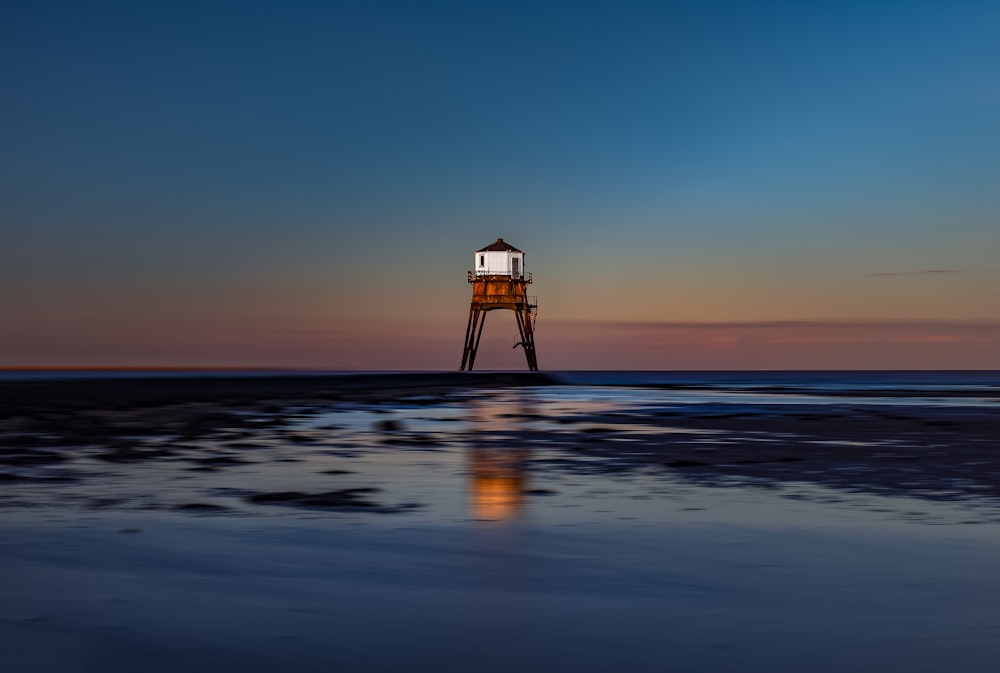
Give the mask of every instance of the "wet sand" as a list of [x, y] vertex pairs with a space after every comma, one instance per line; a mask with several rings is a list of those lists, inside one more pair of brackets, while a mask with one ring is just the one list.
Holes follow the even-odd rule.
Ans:
[[[960, 406], [963, 399], [983, 392], [948, 391], [959, 406], [876, 406], [862, 404], [871, 391], [824, 391], [825, 404], [794, 402], [803, 390], [767, 387], [755, 392], [789, 395], [788, 403], [758, 407], [737, 404], [709, 407], [648, 404], [620, 408], [592, 405], [567, 412], [527, 410], [507, 413], [508, 426], [470, 438], [483, 447], [542, 446], [561, 455], [531, 462], [530, 469], [611, 474], [639, 469], [661, 469], [691, 481], [721, 483], [732, 478], [758, 482], [807, 481], [841, 489], [939, 499], [1000, 496], [1000, 406]], [[0, 381], [0, 482], [60, 483], [84, 479], [95, 471], [79, 469], [81, 462], [139, 466], [150, 461], [187, 461], [191, 469], [216, 470], [250, 461], [263, 443], [294, 447], [336, 439], [336, 428], [327, 428], [320, 438], [299, 428], [303, 420], [346, 407], [366, 406], [389, 415], [400, 405], [413, 408], [464, 404], [479, 391], [514, 390], [558, 385], [558, 378], [541, 374], [441, 374], [408, 374], [29, 381]], [[470, 440], [467, 428], [449, 427], [446, 432], [407, 433], [388, 420], [374, 426], [366, 440], [378, 446], [393, 445], [402, 450]], [[880, 398], [913, 397], [916, 391], [892, 390], [877, 392]], [[699, 388], [674, 386], [669, 389], [680, 394]]]
[[1000, 613], [989, 598], [1000, 589], [994, 561], [1000, 550], [1000, 395], [984, 391], [842, 390], [758, 387], [749, 393], [688, 386], [568, 386], [552, 375], [478, 373], [0, 381], [0, 641], [17, 671], [322, 670], [552, 670], [845, 670], [989, 670]]

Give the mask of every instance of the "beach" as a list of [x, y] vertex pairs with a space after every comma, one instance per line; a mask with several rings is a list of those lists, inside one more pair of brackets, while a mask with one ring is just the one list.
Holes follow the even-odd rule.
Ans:
[[1000, 615], [991, 598], [1000, 586], [994, 563], [1000, 548], [1000, 375], [990, 373], [768, 374], [486, 373], [56, 375], [0, 379], [0, 505], [2, 532], [0, 640], [16, 671], [329, 670], [600, 670], [991, 670]]

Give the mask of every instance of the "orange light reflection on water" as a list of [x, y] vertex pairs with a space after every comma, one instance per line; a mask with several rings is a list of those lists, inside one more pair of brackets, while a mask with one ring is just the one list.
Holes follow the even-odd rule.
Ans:
[[483, 448], [471, 448], [470, 453], [470, 477], [469, 482], [472, 514], [475, 519], [511, 519], [518, 515], [523, 509], [527, 477], [524, 465], [528, 451], [523, 449]]
[[[528, 392], [511, 390], [492, 397], [476, 400], [470, 407], [471, 444], [468, 449], [468, 477], [470, 514], [474, 519], [493, 520], [511, 520], [523, 513], [528, 479], [526, 466], [532, 452], [522, 445], [505, 446], [505, 434], [513, 429], [519, 418], [532, 417], [536, 414], [534, 401]], [[520, 442], [512, 436], [511, 441]]]

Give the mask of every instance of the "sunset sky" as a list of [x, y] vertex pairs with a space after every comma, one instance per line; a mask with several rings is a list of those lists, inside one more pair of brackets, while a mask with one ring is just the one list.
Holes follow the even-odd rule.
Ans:
[[[541, 369], [1000, 368], [1000, 3], [983, 1], [691, 2], [40, 2], [6, 2], [0, 12], [0, 366], [227, 366], [356, 369], [458, 369], [471, 292], [465, 278], [475, 250], [501, 237], [524, 250], [540, 305], [536, 339]], [[490, 313], [476, 368], [524, 368], [512, 313]]]

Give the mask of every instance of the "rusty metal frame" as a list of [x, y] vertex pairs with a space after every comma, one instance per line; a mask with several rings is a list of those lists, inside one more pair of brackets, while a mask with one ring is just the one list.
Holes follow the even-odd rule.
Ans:
[[462, 361], [460, 369], [464, 371], [473, 369], [484, 327], [486, 315], [489, 311], [501, 309], [512, 310], [515, 314], [520, 340], [514, 347], [523, 346], [529, 371], [538, 371], [531, 311], [537, 308], [537, 304], [532, 304], [526, 292], [533, 279], [530, 274], [515, 279], [509, 276], [477, 275], [470, 271], [468, 275], [468, 282], [473, 285], [473, 294], [465, 337]]

